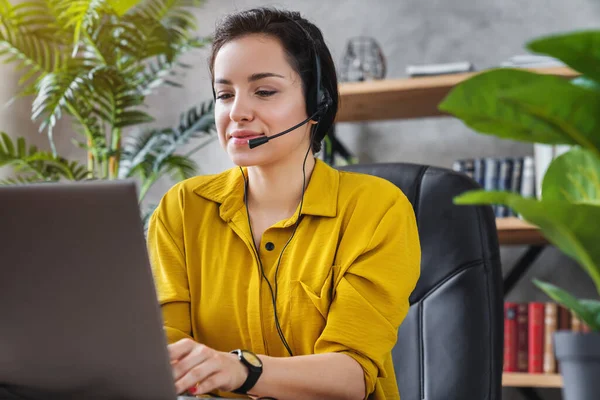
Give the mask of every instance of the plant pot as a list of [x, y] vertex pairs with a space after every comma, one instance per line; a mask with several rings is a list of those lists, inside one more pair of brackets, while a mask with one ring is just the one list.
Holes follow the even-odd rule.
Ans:
[[600, 333], [577, 333], [565, 331], [554, 333], [554, 342], [555, 352], [557, 360], [560, 364], [560, 371], [563, 378], [563, 400], [596, 400], [600, 399]]

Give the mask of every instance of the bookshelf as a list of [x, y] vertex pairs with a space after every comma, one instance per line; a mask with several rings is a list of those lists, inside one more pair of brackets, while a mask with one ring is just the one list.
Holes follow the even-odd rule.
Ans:
[[[336, 122], [351, 122], [398, 119], [406, 119], [441, 116], [445, 114], [438, 110], [438, 105], [455, 85], [476, 74], [484, 71], [477, 72], [429, 77], [421, 77], [398, 79], [390, 79], [361, 82], [344, 82], [339, 85], [340, 100]], [[569, 68], [559, 67], [531, 69], [531, 71], [563, 77], [574, 77], [578, 74]]]
[[563, 384], [562, 376], [559, 374], [540, 374], [518, 373], [510, 373], [504, 372], [502, 379], [502, 386], [507, 387], [525, 387], [548, 388], [562, 388]]
[[[353, 122], [410, 119], [432, 117], [443, 117], [448, 115], [438, 110], [438, 105], [457, 84], [483, 71], [478, 72], [428, 77], [421, 77], [360, 82], [342, 82], [339, 87], [340, 96], [338, 113], [335, 122]], [[548, 242], [536, 227], [518, 218], [496, 218], [499, 245], [527, 245], [528, 249], [504, 280], [506, 295], [534, 261]], [[519, 388], [527, 398], [539, 398], [530, 392], [533, 388], [559, 388], [563, 386], [562, 376], [558, 374], [504, 373], [502, 377], [502, 386]], [[568, 68], [555, 67], [549, 68], [529, 69], [535, 72], [567, 78], [577, 77], [578, 73]]]
[[507, 217], [505, 218], [496, 218], [496, 224], [498, 232], [498, 240], [501, 245], [544, 245], [549, 243], [542, 235], [537, 227], [515, 217]]
[[[455, 85], [485, 70], [476, 72], [428, 77], [420, 77], [396, 79], [389, 79], [361, 82], [342, 82], [339, 86], [340, 99], [336, 123], [343, 122], [375, 121], [380, 120], [407, 119], [444, 116], [438, 109], [438, 105]], [[526, 223], [520, 219], [508, 217], [496, 219], [499, 241], [500, 245], [519, 245], [542, 246], [548, 243], [536, 227]], [[528, 69], [535, 72], [568, 78], [578, 76], [577, 72], [567, 67], [553, 67]]]

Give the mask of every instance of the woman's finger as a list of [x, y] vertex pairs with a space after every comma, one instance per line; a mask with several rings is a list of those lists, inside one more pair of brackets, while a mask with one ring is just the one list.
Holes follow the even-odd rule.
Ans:
[[167, 346], [169, 357], [171, 361], [178, 361], [184, 357], [188, 354], [193, 350], [197, 343], [191, 339], [183, 339]]
[[204, 394], [209, 393], [224, 386], [226, 381], [226, 377], [222, 370], [215, 373], [207, 377], [196, 385], [196, 392], [194, 393], [200, 394]]
[[196, 345], [194, 348], [176, 363], [172, 367], [173, 377], [175, 381], [179, 380], [186, 374], [198, 365], [200, 365], [213, 356], [214, 352], [215, 351], [203, 345]]
[[[190, 390], [192, 393], [199, 394], [207, 393], [217, 388], [218, 387], [212, 387], [205, 391], [200, 391], [199, 387], [207, 381], [212, 382], [212, 377], [220, 371], [220, 364], [216, 362], [204, 362], [204, 363], [197, 365], [190, 370], [179, 379], [176, 381], [175, 386], [178, 394], [187, 390], [196, 388], [196, 391]], [[210, 384], [202, 386], [211, 386]]]

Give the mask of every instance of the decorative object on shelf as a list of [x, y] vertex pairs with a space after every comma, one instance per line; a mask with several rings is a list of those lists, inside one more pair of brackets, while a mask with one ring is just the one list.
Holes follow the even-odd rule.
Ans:
[[500, 67], [521, 68], [540, 68], [563, 67], [565, 66], [565, 63], [553, 57], [541, 55], [529, 54], [525, 54], [521, 55], [517, 55], [512, 57], [507, 61], [500, 63]]
[[[479, 132], [527, 142], [574, 146], [570, 151], [552, 159], [542, 182], [541, 199], [524, 198], [516, 193], [482, 190], [465, 193], [454, 200], [459, 204], [505, 204], [516, 210], [526, 220], [538, 226], [548, 240], [577, 262], [590, 277], [600, 296], [600, 247], [598, 243], [598, 223], [600, 219], [600, 92], [600, 52], [589, 51], [600, 39], [600, 31], [581, 31], [539, 38], [528, 43], [529, 50], [558, 58], [583, 76], [570, 80], [517, 69], [497, 69], [477, 75], [457, 85], [439, 106], [441, 110], [454, 115]], [[555, 351], [564, 380], [563, 392], [565, 400], [586, 400], [600, 398], [600, 301], [596, 299], [579, 299], [555, 285], [534, 280], [535, 284], [551, 298], [569, 309], [591, 328], [589, 333], [558, 332], [554, 334]]]
[[408, 65], [406, 68], [406, 74], [411, 77], [432, 76], [454, 74], [471, 72], [475, 71], [474, 65], [470, 62], [460, 62], [436, 64], [416, 65]]
[[[173, 79], [178, 67], [185, 67], [179, 61], [181, 56], [193, 49], [204, 47], [209, 41], [195, 36], [196, 20], [189, 7], [202, 5], [200, 0], [182, 1], [155, 0], [143, 1], [98, 1], [79, 6], [71, 0], [24, 1], [13, 6], [6, 0], [0, 8], [1, 56], [7, 56], [5, 62], [14, 62], [25, 72], [19, 83], [22, 90], [18, 96], [33, 95], [32, 120], [42, 120], [40, 131], [46, 131], [51, 151], [41, 151], [34, 147], [29, 147], [22, 137], [13, 142], [6, 134], [0, 139], [0, 166], [9, 164], [16, 167], [18, 176], [3, 183], [53, 182], [63, 180], [139, 178], [141, 182], [140, 201], [161, 175], [170, 174], [179, 179], [195, 175], [197, 167], [188, 154], [179, 156], [176, 151], [190, 139], [198, 137], [209, 138], [214, 122], [212, 103], [193, 108], [184, 114], [177, 128], [145, 130], [137, 134], [128, 148], [123, 148], [123, 137], [127, 130], [154, 120], [144, 109], [146, 96], [162, 85], [179, 86]], [[54, 143], [55, 125], [65, 115], [70, 115], [83, 140], [75, 143], [87, 153], [87, 165], [81, 165], [59, 156]]]
[[386, 75], [386, 61], [380, 46], [374, 38], [361, 36], [349, 39], [346, 48], [341, 64], [340, 77], [340, 81], [363, 81], [383, 79]]

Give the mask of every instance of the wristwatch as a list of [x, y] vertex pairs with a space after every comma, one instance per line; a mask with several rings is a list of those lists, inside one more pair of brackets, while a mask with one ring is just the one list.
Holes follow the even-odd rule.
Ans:
[[240, 394], [246, 394], [255, 385], [262, 373], [263, 369], [263, 365], [261, 360], [253, 353], [247, 350], [238, 349], [230, 352], [237, 355], [240, 362], [246, 366], [248, 370], [248, 376], [245, 382], [237, 389], [233, 391], [233, 393]]

